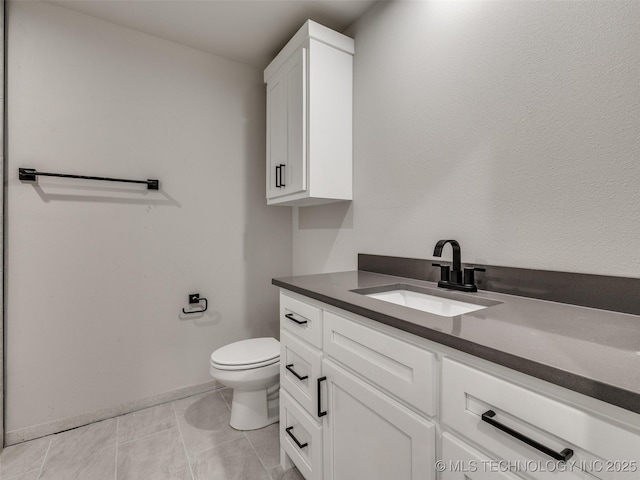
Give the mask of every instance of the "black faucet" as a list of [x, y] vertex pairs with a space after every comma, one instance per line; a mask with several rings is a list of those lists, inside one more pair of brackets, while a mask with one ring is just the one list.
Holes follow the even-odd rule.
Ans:
[[441, 279], [438, 283], [438, 287], [462, 291], [472, 292], [476, 292], [477, 288], [475, 284], [474, 275], [475, 271], [485, 271], [485, 269], [476, 267], [468, 268], [464, 268], [464, 276], [461, 265], [461, 251], [459, 243], [456, 240], [451, 239], [447, 240], [439, 240], [436, 244], [433, 255], [437, 257], [441, 257], [443, 248], [447, 243], [451, 244], [453, 251], [452, 271], [449, 266], [435, 263], [433, 265], [441, 268]]

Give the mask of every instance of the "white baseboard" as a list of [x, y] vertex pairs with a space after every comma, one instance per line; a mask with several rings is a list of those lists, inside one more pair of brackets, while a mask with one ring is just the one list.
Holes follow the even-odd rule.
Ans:
[[16, 430], [5, 432], [4, 446], [12, 445], [48, 435], [57, 433], [110, 418], [122, 415], [153, 406], [206, 392], [223, 388], [219, 382], [214, 380], [200, 384], [186, 387], [133, 401], [113, 407], [92, 412], [73, 417], [69, 417]]

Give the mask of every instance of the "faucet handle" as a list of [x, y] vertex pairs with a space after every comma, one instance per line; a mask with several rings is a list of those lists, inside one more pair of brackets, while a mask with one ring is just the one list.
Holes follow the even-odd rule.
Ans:
[[477, 271], [481, 272], [485, 272], [486, 270], [485, 268], [477, 267], [472, 267], [470, 268], [464, 268], [464, 284], [467, 285], [475, 285], [475, 278], [474, 273]]
[[441, 271], [441, 277], [440, 281], [448, 282], [450, 279], [450, 267], [447, 265], [442, 265], [438, 263], [432, 263], [432, 266], [439, 267]]

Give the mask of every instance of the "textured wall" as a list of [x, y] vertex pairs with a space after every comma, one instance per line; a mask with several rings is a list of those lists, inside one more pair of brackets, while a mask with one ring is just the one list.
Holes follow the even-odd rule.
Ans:
[[[288, 209], [267, 208], [264, 197], [265, 99], [262, 71], [44, 3], [12, 2], [9, 7], [9, 87], [8, 242], [7, 363], [7, 432], [107, 409], [184, 387], [209, 382], [209, 354], [228, 342], [255, 336], [278, 335], [277, 290], [270, 285], [270, 278], [291, 273], [291, 215]], [[41, 178], [37, 186], [17, 180], [17, 167], [32, 167], [46, 171], [161, 180], [161, 191], [154, 192], [121, 184]], [[190, 292], [197, 292], [209, 299], [209, 310], [204, 316], [180, 317]]]
[[[0, 153], [0, 183], [4, 192], [4, 132], [5, 128], [4, 119], [5, 102], [4, 83], [4, 47], [5, 23], [4, 19], [5, 7], [5, 0], [0, 1], [0, 50], [2, 53], [0, 57], [0, 73], [0, 103], [2, 106], [2, 113], [0, 116]], [[0, 451], [2, 451], [4, 435], [4, 354], [4, 307], [0, 312], [0, 339], [2, 339], [0, 347], [0, 381]], [[3, 231], [5, 227], [4, 216], [4, 194], [0, 200], [0, 211], [2, 211], [2, 215], [0, 223], [0, 246], [3, 252], [2, 269], [0, 272], [4, 272], [4, 238]], [[3, 285], [0, 289], [0, 298], [4, 306], [4, 281]]]
[[355, 269], [357, 251], [428, 259], [438, 238], [455, 238], [461, 242], [464, 261], [518, 267], [640, 277], [640, 190], [637, 185], [640, 177], [640, 23], [640, 3], [636, 2], [382, 2], [358, 21], [350, 31], [356, 42], [354, 81], [354, 203], [301, 209], [294, 213], [294, 274]]

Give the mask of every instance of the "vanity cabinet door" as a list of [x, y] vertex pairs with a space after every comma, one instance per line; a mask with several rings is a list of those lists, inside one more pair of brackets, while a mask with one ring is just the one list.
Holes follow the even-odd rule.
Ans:
[[435, 480], [435, 425], [411, 411], [402, 405], [330, 361], [323, 360], [323, 373], [326, 377], [325, 385], [321, 385], [321, 401], [320, 410], [327, 412], [323, 419], [324, 480]]

